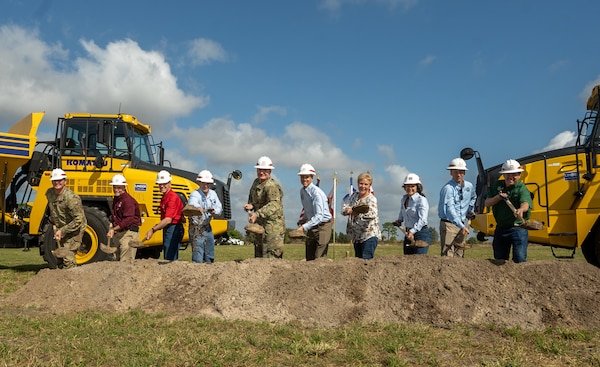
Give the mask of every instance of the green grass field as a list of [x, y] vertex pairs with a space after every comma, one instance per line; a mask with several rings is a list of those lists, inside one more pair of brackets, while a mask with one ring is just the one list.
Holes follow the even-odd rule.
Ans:
[[[0, 366], [451, 366], [600, 366], [600, 344], [598, 330], [568, 330], [553, 328], [541, 331], [528, 331], [517, 328], [501, 328], [494, 325], [455, 325], [445, 328], [416, 324], [350, 324], [335, 328], [310, 327], [294, 323], [284, 325], [241, 321], [226, 321], [199, 317], [178, 319], [163, 314], [151, 315], [137, 309], [121, 314], [105, 313], [101, 310], [63, 315], [41, 314], [32, 310], [17, 310], [4, 308], [0, 318]], [[45, 266], [36, 247], [28, 251], [0, 248], [0, 294], [4, 297], [19, 288]], [[216, 261], [228, 261], [253, 257], [252, 246], [217, 246]], [[528, 257], [530, 261], [553, 259], [549, 247], [531, 246]], [[483, 244], [467, 250], [467, 258], [491, 258], [491, 246]], [[291, 260], [303, 260], [305, 248], [301, 245], [286, 245], [285, 258]], [[351, 250], [350, 245], [336, 245], [330, 248], [329, 257], [339, 261]], [[402, 254], [399, 245], [379, 245], [375, 256], [385, 256]], [[190, 261], [191, 250], [181, 251], [181, 260]], [[430, 255], [438, 257], [439, 245], [430, 248]], [[585, 261], [578, 252], [574, 259], [556, 261]]]

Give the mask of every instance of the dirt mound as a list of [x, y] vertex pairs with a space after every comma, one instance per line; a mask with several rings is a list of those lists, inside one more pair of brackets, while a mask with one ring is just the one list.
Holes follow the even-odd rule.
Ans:
[[5, 306], [30, 307], [57, 313], [67, 310], [105, 310], [115, 312], [139, 309], [152, 313], [162, 312], [175, 317], [197, 315], [224, 318], [276, 322], [296, 321], [321, 326], [334, 326], [354, 321], [371, 322], [415, 322], [441, 326], [451, 323], [490, 323], [511, 327], [518, 326], [529, 329], [540, 329], [550, 326], [581, 328], [600, 327], [600, 310], [597, 306], [600, 295], [600, 269], [582, 262], [568, 261], [541, 261], [497, 266], [486, 260], [458, 259], [427, 256], [389, 256], [366, 261], [350, 257], [340, 261], [320, 260], [308, 262], [298, 261], [255, 259], [200, 265], [182, 261], [138, 260], [133, 263], [101, 262], [67, 270], [42, 270], [23, 287], [2, 301]]

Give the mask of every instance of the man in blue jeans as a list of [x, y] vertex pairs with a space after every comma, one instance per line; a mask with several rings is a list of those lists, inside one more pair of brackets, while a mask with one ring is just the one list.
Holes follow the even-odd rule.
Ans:
[[153, 226], [146, 234], [145, 239], [150, 239], [156, 231], [163, 229], [163, 241], [164, 253], [163, 255], [165, 260], [178, 260], [179, 247], [184, 235], [182, 209], [183, 211], [183, 203], [177, 194], [171, 189], [171, 176], [168, 171], [162, 170], [158, 173], [156, 183], [163, 196], [160, 203], [160, 207], [161, 221]]
[[214, 182], [213, 176], [211, 172], [207, 170], [201, 170], [196, 178], [199, 183], [199, 188], [191, 193], [188, 204], [193, 206], [202, 210], [202, 214], [195, 216], [190, 216], [189, 221], [189, 235], [192, 246], [192, 263], [214, 263], [214, 248], [215, 240], [210, 223], [213, 216], [222, 214], [222, 205], [217, 194], [211, 187]]
[[531, 194], [523, 182], [520, 181], [522, 172], [524, 171], [516, 160], [509, 159], [503, 165], [499, 173], [504, 176], [504, 180], [498, 180], [495, 184], [491, 186], [486, 196], [485, 205], [487, 207], [491, 206], [493, 214], [497, 224], [495, 231], [492, 245], [495, 260], [504, 261], [509, 260], [511, 245], [513, 249], [513, 261], [516, 263], [525, 262], [527, 257], [528, 237], [528, 233], [527, 229], [520, 227], [524, 220], [529, 219], [532, 206], [533, 206]]

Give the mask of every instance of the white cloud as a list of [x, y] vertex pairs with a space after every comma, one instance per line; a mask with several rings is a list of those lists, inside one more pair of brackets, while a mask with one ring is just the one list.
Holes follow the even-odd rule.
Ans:
[[565, 60], [560, 60], [556, 61], [550, 65], [549, 64], [548, 70], [551, 72], [556, 72], [560, 70], [565, 68], [569, 63], [569, 61]]
[[197, 126], [183, 128], [175, 126], [172, 131], [173, 137], [181, 142], [181, 147], [186, 151], [185, 155], [195, 157], [204, 157], [208, 166], [247, 166], [259, 157], [265, 155], [278, 158], [273, 162], [276, 167], [284, 167], [297, 170], [300, 165], [307, 162], [312, 164], [319, 170], [351, 169], [352, 165], [361, 165], [351, 160], [333, 143], [329, 137], [313, 127], [301, 122], [293, 122], [287, 125], [282, 135], [276, 135], [266, 130], [255, 127], [248, 123], [237, 123], [226, 117], [212, 119], [205, 123]]
[[419, 65], [422, 66], [428, 66], [432, 64], [436, 59], [437, 57], [433, 55], [427, 55], [426, 57], [419, 61]]
[[228, 60], [228, 54], [220, 44], [211, 40], [203, 38], [199, 38], [190, 42], [190, 48], [188, 51], [188, 56], [190, 57], [192, 65], [196, 66], [209, 64], [213, 61], [219, 61], [223, 62]]
[[0, 31], [0, 50], [3, 56], [0, 61], [0, 114], [7, 123], [12, 124], [33, 111], [46, 111], [45, 123], [55, 124], [55, 118], [67, 112], [80, 111], [95, 113], [117, 113], [121, 105], [121, 112], [135, 113], [142, 122], [147, 121], [155, 128], [171, 125], [173, 120], [207, 104], [207, 97], [189, 95], [178, 88], [177, 81], [163, 55], [159, 52], [142, 50], [136, 42], [127, 39], [109, 43], [105, 48], [98, 47], [93, 41], [81, 41], [82, 49], [72, 53], [84, 54], [71, 62], [68, 58], [71, 52], [58, 44], [51, 45], [40, 40], [38, 33], [15, 26], [1, 26]]
[[267, 106], [269, 107], [258, 106], [259, 111], [255, 114], [253, 118], [253, 122], [258, 123], [263, 122], [267, 120], [269, 115], [273, 114], [277, 114], [281, 116], [285, 116], [287, 114], [287, 110], [283, 107], [277, 106]]
[[395, 159], [395, 156], [393, 146], [389, 145], [377, 145], [377, 150], [386, 157], [387, 161], [391, 163], [393, 163]]
[[575, 145], [576, 139], [577, 137], [575, 132], [569, 131], [563, 131], [550, 140], [549, 144], [543, 148], [534, 152], [536, 153], [545, 152], [543, 151], [553, 150]]

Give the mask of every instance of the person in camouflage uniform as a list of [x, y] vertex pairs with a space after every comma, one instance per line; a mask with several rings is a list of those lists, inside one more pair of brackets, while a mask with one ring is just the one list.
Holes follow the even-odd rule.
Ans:
[[248, 203], [244, 205], [244, 209], [249, 212], [249, 222], [258, 224], [264, 227], [264, 234], [261, 235], [255, 234], [255, 257], [279, 258], [283, 258], [283, 248], [285, 228], [285, 223], [282, 200], [283, 196], [283, 191], [279, 183], [271, 177], [271, 172], [274, 168], [271, 160], [267, 157], [262, 156], [255, 167], [257, 170], [257, 177], [254, 181], [249, 192]]
[[82, 203], [80, 197], [68, 188], [66, 186], [66, 173], [61, 169], [53, 169], [50, 177], [53, 187], [47, 190], [45, 194], [48, 200], [48, 205], [50, 213], [50, 219], [54, 229], [54, 238], [57, 242], [59, 247], [54, 254], [58, 257], [63, 257], [63, 267], [68, 268], [76, 266], [75, 255], [80, 246], [87, 223]]

